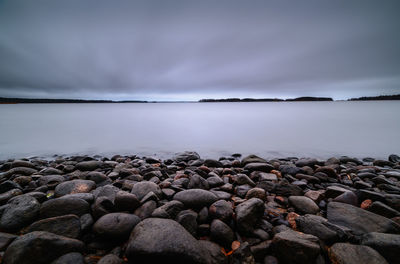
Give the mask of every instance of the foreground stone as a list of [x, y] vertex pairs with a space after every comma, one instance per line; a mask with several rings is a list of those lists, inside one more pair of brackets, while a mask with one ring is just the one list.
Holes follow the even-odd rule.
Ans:
[[40, 203], [34, 198], [30, 196], [26, 195], [21, 195], [14, 198], [6, 205], [8, 207], [4, 211], [1, 217], [0, 222], [0, 229], [10, 231], [16, 231], [29, 224], [35, 220], [39, 213], [40, 207]]
[[134, 227], [126, 250], [126, 254], [130, 262], [135, 263], [207, 263], [207, 257], [204, 250], [197, 240], [182, 227], [181, 225], [174, 221], [169, 219], [154, 218], [150, 218], [144, 220]]
[[345, 264], [358, 264], [362, 263], [375, 264], [387, 264], [388, 262], [376, 251], [368, 246], [356, 245], [345, 243], [335, 243], [329, 250], [329, 257], [332, 263]]
[[214, 194], [212, 192], [200, 189], [189, 189], [191, 190], [187, 190], [179, 192], [175, 195], [173, 199], [182, 202], [186, 207], [193, 208], [198, 208], [211, 205], [213, 203], [218, 200], [217, 196]]
[[3, 262], [5, 264], [46, 264], [67, 253], [72, 252], [82, 252], [84, 249], [84, 243], [78, 240], [65, 237], [42, 231], [35, 231], [19, 237], [13, 241], [7, 249], [4, 255]]

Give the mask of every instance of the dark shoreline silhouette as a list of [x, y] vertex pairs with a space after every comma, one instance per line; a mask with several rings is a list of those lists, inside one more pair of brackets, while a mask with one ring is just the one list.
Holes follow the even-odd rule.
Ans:
[[[156, 101], [134, 100], [124, 100], [120, 101], [110, 100], [96, 100], [74, 99], [48, 99], [42, 98], [38, 99], [28, 98], [12, 98], [0, 97], [0, 104], [15, 104], [24, 103], [28, 104], [31, 103], [35, 104], [42, 103], [181, 103], [198, 102], [202, 103], [207, 102], [294, 102], [317, 101], [335, 101], [329, 97], [301, 97], [285, 99], [273, 98], [240, 98], [202, 99], [198, 101]], [[396, 95], [385, 95], [369, 97], [365, 97], [353, 98], [347, 99], [347, 101], [360, 101], [383, 100], [400, 100], [400, 94]]]

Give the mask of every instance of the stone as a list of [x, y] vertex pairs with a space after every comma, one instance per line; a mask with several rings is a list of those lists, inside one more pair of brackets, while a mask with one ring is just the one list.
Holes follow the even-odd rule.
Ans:
[[90, 229], [92, 226], [94, 222], [93, 217], [92, 218], [91, 214], [87, 213], [88, 214], [85, 214], [80, 217], [81, 229], [82, 231], [86, 231]]
[[226, 248], [229, 248], [234, 240], [234, 234], [231, 228], [226, 224], [220, 220], [216, 219], [215, 219], [211, 222], [210, 231], [210, 239], [216, 242], [222, 246]]
[[303, 214], [315, 214], [319, 212], [320, 210], [318, 206], [314, 201], [307, 197], [303, 196], [290, 196], [288, 200], [289, 200], [289, 202], [296, 210], [297, 211]]
[[18, 237], [17, 235], [6, 233], [0, 232], [0, 251], [4, 251], [12, 241]]
[[318, 238], [312, 235], [300, 233], [290, 229], [276, 234], [273, 239], [271, 245], [276, 253], [276, 255], [281, 263], [292, 263], [296, 264], [309, 263], [313, 263], [316, 259], [320, 252], [320, 248]]
[[363, 235], [361, 239], [361, 244], [372, 248], [379, 252], [389, 263], [397, 263], [400, 258], [400, 235], [381, 233], [372, 232]]
[[318, 162], [316, 159], [310, 158], [304, 158], [297, 160], [295, 163], [296, 166], [298, 167], [302, 167], [307, 166], [312, 167], [319, 163]]
[[297, 186], [283, 181], [279, 183], [275, 185], [274, 184], [274, 189], [271, 191], [280, 196], [290, 197], [288, 196], [299, 196], [303, 195], [303, 190], [298, 186]]
[[322, 190], [316, 191], [310, 190], [308, 191], [304, 194], [304, 196], [309, 198], [314, 201], [314, 202], [318, 204], [318, 203], [324, 199], [324, 192], [326, 191]]
[[78, 252], [73, 252], [66, 254], [58, 258], [52, 262], [50, 263], [53, 264], [85, 264], [84, 259], [82, 254]]
[[208, 206], [215, 202], [218, 199], [216, 195], [209, 191], [204, 190], [200, 189], [189, 189], [191, 190], [186, 190], [179, 192], [174, 195], [173, 199], [182, 202], [186, 207], [191, 208], [201, 208], [205, 206]]
[[140, 219], [144, 219], [150, 217], [154, 211], [157, 207], [157, 202], [153, 200], [149, 200], [143, 204], [138, 208], [134, 211], [134, 214], [138, 216]]
[[232, 219], [233, 213], [232, 205], [230, 202], [223, 200], [219, 200], [215, 202], [209, 207], [209, 211], [208, 215], [212, 218], [214, 219], [218, 219], [227, 223]]
[[130, 233], [135, 226], [140, 222], [140, 218], [136, 215], [124, 213], [111, 213], [103, 216], [98, 219], [93, 226], [93, 232], [98, 236], [105, 239], [114, 240], [123, 240], [128, 238]]
[[371, 232], [394, 233], [400, 233], [400, 226], [391, 220], [382, 216], [373, 213], [368, 211], [348, 204], [335, 202], [329, 202], [327, 209], [327, 218], [330, 223], [337, 225], [346, 227], [352, 230], [354, 233], [359, 235]]
[[224, 181], [218, 176], [214, 176], [207, 178], [207, 181], [210, 188], [218, 187], [224, 185]]
[[244, 166], [245, 171], [246, 170], [251, 171], [256, 171], [267, 172], [267, 173], [273, 170], [274, 168], [273, 166], [267, 163], [249, 163]]
[[54, 193], [55, 197], [60, 197], [68, 194], [83, 193], [88, 193], [93, 189], [97, 186], [96, 185], [94, 181], [86, 180], [71, 180], [73, 181], [69, 181], [63, 182], [57, 185]]
[[311, 215], [305, 214], [307, 215], [297, 217], [295, 220], [297, 229], [295, 229], [304, 233], [313, 235], [317, 237], [326, 243], [330, 244], [337, 241], [339, 237], [338, 233], [332, 228], [332, 224], [328, 223], [327, 219], [319, 216]]
[[223, 164], [219, 161], [211, 159], [207, 159], [204, 161], [204, 165], [211, 168], [218, 168], [223, 167]]
[[345, 192], [333, 199], [334, 202], [338, 202], [345, 203], [355, 206], [358, 206], [358, 199], [357, 195], [354, 192], [350, 191], [346, 191], [348, 192]]
[[3, 260], [3, 264], [46, 264], [69, 252], [82, 252], [84, 248], [84, 243], [78, 240], [65, 237], [43, 231], [35, 231], [19, 237], [10, 244], [5, 252]]
[[109, 178], [104, 174], [104, 173], [96, 171], [92, 171], [87, 174], [86, 179], [95, 182], [97, 184], [103, 182]]
[[118, 191], [115, 196], [114, 202], [115, 208], [118, 211], [127, 211], [131, 212], [138, 208], [140, 206], [140, 202], [136, 196], [136, 195], [123, 191]]
[[139, 199], [137, 200], [142, 200], [149, 192], [153, 192], [155, 194], [160, 198], [162, 197], [162, 193], [161, 190], [158, 185], [152, 182], [145, 181], [143, 182], [139, 182], [135, 184], [134, 185], [131, 191], [132, 194], [137, 195], [135, 196]]
[[184, 205], [180, 201], [174, 200], [169, 202], [155, 209], [152, 214], [152, 217], [160, 218], [164, 218], [175, 219], [179, 212], [183, 210], [184, 209]]
[[328, 198], [335, 198], [340, 195], [350, 190], [337, 186], [328, 186], [325, 191], [325, 197]]
[[173, 157], [173, 161], [174, 160], [178, 162], [187, 162], [191, 160], [196, 160], [200, 159], [200, 157], [198, 153], [191, 151], [184, 151], [186, 152], [178, 153]]
[[89, 203], [82, 199], [76, 198], [65, 198], [61, 197], [63, 198], [59, 198], [47, 201], [43, 203], [40, 209], [40, 214], [41, 218], [46, 218], [72, 214], [80, 216], [89, 212], [90, 208]]
[[257, 198], [252, 198], [240, 204], [235, 208], [236, 216], [237, 228], [240, 233], [245, 234], [249, 234], [251, 235], [254, 230], [256, 223], [260, 220], [264, 213], [265, 206], [263, 201]]
[[274, 181], [274, 182], [278, 181], [278, 178], [276, 174], [272, 173], [259, 172], [258, 175], [259, 181]]
[[328, 253], [330, 259], [332, 263], [349, 264], [358, 264], [362, 263], [375, 264], [388, 264], [386, 260], [376, 251], [368, 246], [348, 244], [349, 243], [337, 243], [329, 248]]
[[246, 192], [245, 199], [258, 198], [264, 201], [266, 200], [266, 191], [264, 189], [255, 187], [257, 188], [253, 188]]
[[187, 188], [190, 189], [203, 189], [208, 190], [209, 188], [209, 186], [207, 180], [200, 176], [201, 175], [196, 174], [189, 176], [189, 182]]
[[109, 254], [101, 258], [97, 264], [120, 264], [124, 263], [122, 259], [121, 259], [117, 256], [113, 254]]
[[222, 253], [221, 248], [219, 245], [211, 241], [204, 240], [200, 240], [198, 241], [200, 245], [208, 254], [205, 254], [209, 256], [207, 261], [208, 261], [209, 264], [228, 264], [228, 258]]
[[257, 185], [246, 175], [244, 174], [237, 174], [236, 177], [236, 183], [239, 185], [245, 185], [245, 184], [249, 185], [253, 187]]
[[244, 166], [250, 163], [264, 163], [268, 162], [266, 160], [255, 155], [250, 155], [243, 158], [241, 162], [242, 166]]
[[388, 218], [392, 218], [395, 217], [400, 216], [400, 212], [388, 206], [381, 202], [377, 201], [375, 201], [368, 207], [368, 211], [381, 215]]
[[76, 169], [77, 169], [81, 171], [93, 171], [102, 166], [102, 162], [94, 160], [90, 160], [92, 161], [83, 161], [76, 164]]
[[63, 216], [53, 217], [44, 219], [37, 221], [32, 224], [27, 228], [26, 233], [37, 231], [45, 231], [59, 235], [72, 238], [78, 238], [80, 234], [81, 230], [81, 225], [79, 217], [75, 215], [65, 215]]
[[198, 214], [195, 212], [189, 209], [189, 210], [180, 211], [176, 218], [176, 221], [182, 225], [187, 231], [195, 237], [196, 237], [197, 227], [197, 220]]
[[202, 264], [209, 263], [208, 258], [208, 254], [198, 241], [191, 234], [187, 232], [185, 228], [178, 223], [170, 219], [148, 218], [136, 225], [131, 234], [125, 253], [129, 261], [133, 263], [173, 263], [182, 264], [189, 263]]
[[0, 205], [4, 205], [5, 204], [12, 198], [18, 196], [22, 194], [22, 191], [19, 189], [12, 189], [10, 190], [0, 194]]
[[6, 207], [0, 219], [0, 229], [8, 231], [8, 232], [13, 231], [17, 231], [33, 222], [39, 215], [40, 207], [40, 203], [34, 198], [30, 196], [26, 195], [20, 195], [11, 199], [8, 204], [5, 205]]

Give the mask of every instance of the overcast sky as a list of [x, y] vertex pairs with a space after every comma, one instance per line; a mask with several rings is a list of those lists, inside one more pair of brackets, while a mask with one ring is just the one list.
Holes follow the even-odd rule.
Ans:
[[209, 1], [162, 1], [42, 0], [0, 0], [0, 96], [9, 97], [50, 98], [131, 99], [170, 100], [195, 100], [203, 98], [238, 97], [266, 97], [327, 96], [339, 99], [359, 96], [400, 93], [400, 0], [362, 0], [256, 1], [252, 0], [228, 1], [217, 0]]

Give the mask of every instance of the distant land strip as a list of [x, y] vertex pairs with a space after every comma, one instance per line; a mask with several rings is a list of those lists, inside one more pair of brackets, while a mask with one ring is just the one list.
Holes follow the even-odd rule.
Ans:
[[[123, 100], [119, 101], [111, 100], [95, 100], [73, 99], [44, 99], [22, 98], [12, 98], [0, 97], [0, 104], [10, 104], [29, 103], [33, 103], [37, 104], [40, 103], [182, 103], [195, 102], [197, 101], [156, 101], [134, 100]], [[201, 103], [208, 102], [291, 102], [314, 101], [335, 101], [329, 97], [298, 97], [296, 98], [285, 99], [273, 98], [262, 98], [258, 99], [254, 98], [235, 98], [213, 99], [202, 99], [197, 102]], [[383, 95], [370, 97], [366, 97], [352, 98], [346, 100], [348, 101], [361, 101], [384, 100], [400, 100], [400, 94], [395, 95]]]

